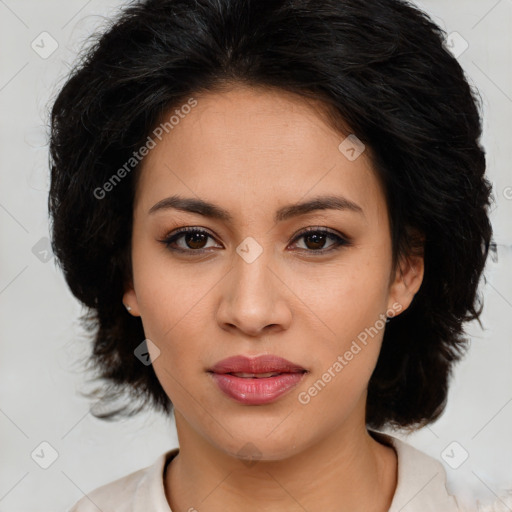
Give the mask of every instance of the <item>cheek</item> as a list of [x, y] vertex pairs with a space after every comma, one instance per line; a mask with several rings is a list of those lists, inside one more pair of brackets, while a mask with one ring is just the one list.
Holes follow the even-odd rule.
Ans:
[[[311, 413], [308, 417], [317, 417], [321, 415], [333, 426], [347, 417], [361, 403], [380, 353], [386, 320], [381, 318], [382, 302], [378, 294], [370, 298], [367, 293], [358, 295], [354, 286], [354, 293], [341, 293], [331, 295], [332, 301], [325, 304], [325, 308], [319, 314], [329, 328], [322, 329], [330, 335], [320, 336], [318, 332], [314, 332], [314, 351], [309, 343], [303, 348], [311, 353], [311, 376], [297, 392], [298, 401]], [[347, 286], [347, 292], [352, 289]]]
[[[347, 257], [347, 265], [339, 265], [321, 279], [317, 276], [316, 285], [309, 279], [300, 280], [299, 286], [304, 292], [304, 301], [307, 306], [303, 313], [303, 319], [298, 321], [306, 332], [314, 331], [314, 349], [312, 359], [313, 370], [320, 379], [319, 387], [325, 386], [331, 390], [325, 394], [325, 399], [330, 394], [341, 393], [341, 400], [350, 400], [360, 394], [365, 388], [377, 361], [386, 324], [385, 320], [387, 291], [387, 267], [374, 257], [361, 255], [351, 263]], [[305, 350], [311, 350], [310, 345], [305, 337]], [[304, 324], [304, 318], [308, 318], [309, 326]]]
[[387, 301], [387, 287], [388, 277], [386, 265], [369, 255], [354, 252], [340, 264], [305, 275], [299, 278], [295, 277], [295, 288], [307, 307], [303, 314], [307, 317], [317, 317], [322, 336], [336, 343], [341, 349], [346, 341], [358, 335], [363, 330], [374, 325], [380, 314], [385, 312]]
[[133, 261], [134, 285], [138, 304], [147, 337], [163, 342], [170, 337], [176, 337], [176, 333], [186, 326], [196, 325], [198, 316], [204, 313], [204, 305], [202, 300], [214, 286], [217, 279], [208, 268], [200, 263], [177, 263], [161, 248], [154, 248], [146, 246], [134, 250]]
[[149, 252], [145, 254], [141, 252], [134, 259], [134, 272], [137, 300], [145, 334], [158, 348], [157, 357], [151, 357], [155, 373], [166, 393], [177, 408], [188, 408], [192, 394], [195, 401], [202, 402], [203, 398], [194, 387], [198, 377], [203, 371], [204, 361], [201, 359], [208, 344], [205, 326], [211, 324], [207, 319], [212, 317], [211, 311], [210, 294], [218, 279], [211, 271], [198, 272], [193, 264], [180, 266], [160, 254], [150, 257]]

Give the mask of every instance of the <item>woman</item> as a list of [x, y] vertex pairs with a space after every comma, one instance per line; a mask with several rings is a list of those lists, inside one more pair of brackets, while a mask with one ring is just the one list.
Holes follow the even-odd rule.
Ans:
[[400, 0], [300, 0], [263, 2], [254, 0], [149, 0], [130, 5], [84, 56], [57, 97], [52, 112], [50, 208], [54, 249], [73, 294], [90, 309], [85, 321], [95, 336], [91, 363], [103, 385], [97, 390], [106, 405], [124, 393], [126, 407], [97, 415], [106, 418], [134, 414], [147, 405], [175, 417], [180, 447], [162, 454], [154, 464], [90, 492], [73, 507], [72, 512], [95, 510], [219, 511], [223, 510], [394, 512], [463, 510], [447, 489], [442, 464], [381, 430], [387, 427], [414, 430], [433, 422], [445, 409], [450, 370], [466, 349], [463, 323], [480, 317], [477, 290], [493, 233], [488, 216], [492, 188], [485, 176], [485, 155], [480, 143], [481, 121], [474, 96], [457, 61], [444, 46], [444, 34], [423, 12]]

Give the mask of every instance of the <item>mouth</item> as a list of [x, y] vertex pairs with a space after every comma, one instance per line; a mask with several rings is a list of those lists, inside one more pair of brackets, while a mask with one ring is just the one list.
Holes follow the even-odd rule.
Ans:
[[264, 378], [286, 373], [304, 373], [308, 370], [297, 364], [289, 361], [281, 357], [269, 354], [251, 358], [241, 355], [227, 358], [218, 362], [208, 371], [219, 374], [231, 374], [243, 378]]
[[[294, 372], [277, 372], [257, 373], [235, 372], [231, 372], [227, 373], [222, 373], [225, 375], [231, 375], [242, 378], [255, 378], [257, 379], [273, 377], [275, 376], [282, 375], [285, 373], [296, 373]], [[298, 373], [300, 372], [295, 372]]]
[[264, 355], [252, 359], [244, 356], [237, 356], [222, 360], [208, 371], [220, 390], [231, 399], [246, 405], [261, 405], [273, 402], [298, 385], [308, 371], [301, 366], [279, 357], [271, 355]]

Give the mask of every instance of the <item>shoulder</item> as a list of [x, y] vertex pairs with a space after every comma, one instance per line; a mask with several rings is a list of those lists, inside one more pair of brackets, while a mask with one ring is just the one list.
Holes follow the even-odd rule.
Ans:
[[86, 493], [80, 500], [76, 502], [68, 512], [106, 512], [145, 512], [150, 504], [150, 510], [156, 512], [171, 512], [165, 494], [163, 479], [163, 473], [166, 465], [178, 452], [178, 447], [160, 455], [152, 465], [138, 470]]
[[448, 483], [446, 471], [442, 463], [398, 438], [378, 432], [372, 431], [372, 436], [394, 448], [397, 454], [398, 466], [397, 485], [389, 512], [495, 512], [507, 510], [512, 511], [512, 489], [508, 490], [506, 495], [494, 497], [483, 502], [473, 496], [468, 488], [468, 495], [451, 494], [448, 490]]
[[462, 507], [455, 496], [449, 493], [447, 486], [446, 472], [441, 462], [401, 440], [393, 436], [377, 432], [371, 432], [376, 438], [393, 447], [398, 456], [397, 485], [389, 512], [467, 512]]

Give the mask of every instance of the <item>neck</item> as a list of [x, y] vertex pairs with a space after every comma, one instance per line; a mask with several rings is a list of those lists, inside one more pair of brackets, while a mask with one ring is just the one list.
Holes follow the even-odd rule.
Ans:
[[184, 428], [185, 420], [175, 411], [180, 450], [167, 469], [165, 483], [167, 497], [173, 512], [201, 510], [216, 512], [239, 509], [248, 512], [274, 512], [311, 510], [335, 510], [339, 512], [388, 512], [397, 483], [397, 461], [394, 449], [378, 442], [371, 437], [364, 426], [357, 428], [348, 426], [340, 429], [297, 454], [284, 459], [243, 461], [224, 452], [211, 444], [190, 427]]

